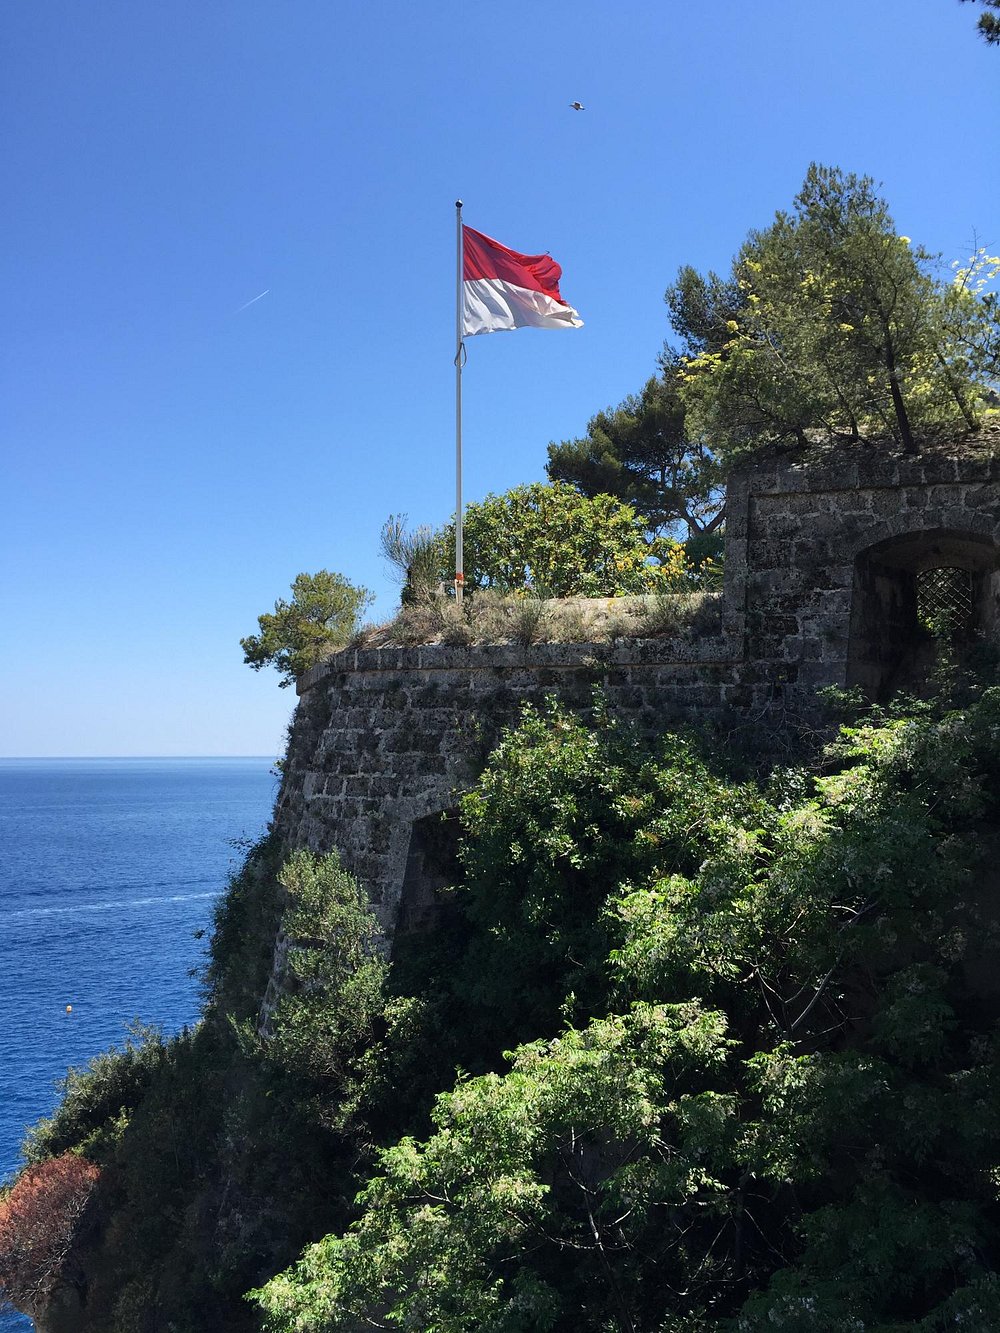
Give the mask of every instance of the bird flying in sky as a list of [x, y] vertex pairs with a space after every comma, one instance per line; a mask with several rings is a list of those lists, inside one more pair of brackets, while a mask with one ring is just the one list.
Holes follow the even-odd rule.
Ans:
[[569, 104], [571, 108], [577, 111], [581, 111], [585, 109], [583, 104], [578, 101], [574, 101]]

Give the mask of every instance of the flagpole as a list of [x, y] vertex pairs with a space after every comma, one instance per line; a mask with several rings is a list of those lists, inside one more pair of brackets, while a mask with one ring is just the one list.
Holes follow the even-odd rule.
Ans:
[[456, 326], [456, 509], [455, 534], [455, 589], [456, 603], [461, 607], [463, 598], [464, 576], [462, 470], [462, 364], [464, 351], [463, 340], [463, 255], [462, 200], [456, 200], [457, 251]]

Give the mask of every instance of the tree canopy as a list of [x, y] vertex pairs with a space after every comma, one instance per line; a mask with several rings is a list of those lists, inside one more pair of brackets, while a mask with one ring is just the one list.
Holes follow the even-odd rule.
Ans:
[[240, 640], [245, 662], [256, 671], [273, 664], [281, 674], [280, 686], [285, 688], [334, 650], [345, 645], [356, 628], [361, 615], [374, 599], [366, 588], [354, 585], [342, 575], [324, 569], [314, 574], [299, 573], [292, 584], [292, 600], [276, 600], [273, 613], [265, 613], [258, 617], [259, 633]]
[[1000, 0], [971, 0], [971, 2], [981, 4], [985, 7], [978, 17], [977, 27], [982, 37], [989, 44], [1000, 45], [1000, 14], [991, 11], [1000, 11]]
[[533, 483], [468, 505], [464, 520], [464, 542], [467, 555], [466, 587], [491, 587], [506, 591], [531, 587], [547, 596], [616, 595], [648, 591], [654, 585], [643, 523], [632, 508], [609, 495], [585, 496], [569, 485]]
[[704, 437], [691, 437], [687, 429], [684, 406], [674, 366], [660, 375], [649, 379], [641, 391], [591, 417], [584, 437], [549, 444], [546, 471], [551, 480], [572, 483], [586, 496], [611, 495], [635, 507], [644, 516], [652, 532], [673, 534], [679, 527], [685, 536], [712, 533], [723, 519], [723, 497], [719, 464]]
[[995, 293], [985, 289], [1000, 269], [1000, 261], [979, 251], [946, 282], [935, 276], [933, 257], [898, 231], [872, 179], [813, 164], [790, 213], [779, 212], [769, 229], [752, 232], [739, 252], [728, 280], [683, 269], [666, 295], [673, 325], [683, 341], [679, 391], [693, 435], [707, 437], [727, 458], [763, 444], [806, 440], [814, 431], [849, 440], [891, 438], [912, 452], [922, 436], [940, 429], [974, 429], [1000, 370], [1000, 311]]
[[[588, 495], [564, 481], [523, 485], [466, 506], [464, 517], [465, 589], [472, 592], [486, 588], [508, 593], [526, 590], [548, 597], [631, 595], [657, 590], [684, 567], [683, 553], [670, 541], [650, 541], [646, 521], [632, 507], [607, 492]], [[452, 582], [455, 534], [454, 523], [430, 537], [425, 528], [407, 536], [396, 515], [383, 528], [383, 550], [390, 562], [407, 575], [404, 603], [418, 594], [413, 583], [422, 580], [427, 591]]]
[[936, 431], [975, 430], [1000, 378], [1000, 305], [993, 287], [1000, 261], [979, 247], [944, 280], [933, 255], [900, 234], [872, 179], [813, 164], [790, 212], [779, 212], [770, 227], [749, 233], [727, 276], [683, 266], [665, 296], [677, 345], [664, 348], [659, 373], [638, 392], [592, 416], [582, 437], [549, 444], [547, 470], [550, 479], [571, 484], [588, 497], [611, 494], [645, 515], [651, 531], [704, 539], [724, 522], [724, 471], [735, 456], [767, 444], [804, 443], [817, 437], [855, 441], [895, 441], [910, 452]]

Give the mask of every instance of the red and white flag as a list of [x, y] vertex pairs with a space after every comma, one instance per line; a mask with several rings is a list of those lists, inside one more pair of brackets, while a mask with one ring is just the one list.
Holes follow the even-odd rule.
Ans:
[[463, 224], [463, 303], [462, 320], [463, 336], [527, 327], [562, 329], [583, 327], [577, 311], [562, 299], [558, 285], [562, 269], [548, 254], [530, 256], [518, 253]]

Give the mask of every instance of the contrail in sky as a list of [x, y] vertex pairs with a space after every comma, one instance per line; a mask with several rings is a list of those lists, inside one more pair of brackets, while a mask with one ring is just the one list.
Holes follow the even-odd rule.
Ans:
[[254, 304], [268, 294], [269, 294], [270, 289], [265, 289], [265, 290], [240, 307], [234, 313], [240, 313]]

